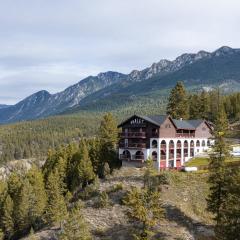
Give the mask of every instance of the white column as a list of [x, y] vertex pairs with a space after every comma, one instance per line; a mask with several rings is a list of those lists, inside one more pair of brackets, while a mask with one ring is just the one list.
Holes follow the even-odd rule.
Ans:
[[177, 155], [176, 157], [177, 151], [177, 143], [178, 142], [174, 141], [174, 169], [176, 166], [176, 159]]
[[157, 170], [160, 171], [160, 165], [161, 155], [160, 146], [161, 148], [160, 143], [161, 143], [160, 139], [158, 139], [158, 143], [157, 154]]
[[166, 140], [166, 168], [170, 167], [169, 166], [169, 142], [170, 141]]
[[182, 139], [181, 144], [181, 167], [184, 163], [184, 142]]
[[193, 154], [193, 158], [195, 156], [197, 152], [196, 147], [196, 140], [192, 140], [194, 141]]
[[190, 157], [190, 144], [191, 140], [187, 140], [188, 142], [188, 160]]

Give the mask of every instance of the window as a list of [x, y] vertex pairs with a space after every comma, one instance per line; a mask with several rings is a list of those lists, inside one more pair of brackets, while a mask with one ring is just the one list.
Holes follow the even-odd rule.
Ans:
[[203, 126], [202, 131], [206, 131], [206, 128], [204, 127]]
[[153, 140], [152, 143], [152, 148], [157, 148], [158, 146], [157, 140]]
[[167, 124], [166, 123], [165, 128], [171, 128], [171, 124]]

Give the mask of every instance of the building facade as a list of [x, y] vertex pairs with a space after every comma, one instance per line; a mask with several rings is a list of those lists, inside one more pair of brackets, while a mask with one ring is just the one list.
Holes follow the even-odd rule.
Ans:
[[119, 159], [125, 162], [135, 163], [137, 165], [142, 165], [148, 158], [152, 158], [155, 163], [157, 169], [181, 168], [184, 164], [187, 161], [196, 155], [208, 150], [213, 143], [212, 137], [212, 128], [208, 122], [204, 120], [176, 120], [167, 115], [149, 116], [140, 116], [134, 115], [122, 123], [118, 127], [122, 129], [120, 134], [119, 149]]

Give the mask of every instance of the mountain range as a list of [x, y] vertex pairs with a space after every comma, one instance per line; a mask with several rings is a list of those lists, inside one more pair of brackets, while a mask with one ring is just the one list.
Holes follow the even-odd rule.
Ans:
[[110, 71], [98, 74], [97, 76], [90, 76], [69, 87], [63, 91], [55, 94], [51, 94], [44, 90], [35, 93], [14, 105], [10, 106], [4, 105], [0, 105], [0, 123], [8, 123], [26, 120], [36, 119], [63, 113], [74, 113], [82, 110], [93, 111], [104, 111], [113, 110], [133, 104], [141, 106], [151, 102], [157, 101], [164, 102], [169, 91], [169, 89], [175, 85], [177, 81], [183, 81], [186, 87], [190, 91], [197, 91], [201, 89], [210, 90], [218, 85], [226, 93], [232, 92], [240, 90], [240, 49], [234, 49], [224, 46], [211, 53], [204, 51], [200, 51], [195, 54], [183, 54], [172, 61], [164, 59], [160, 61], [141, 71], [133, 70], [130, 74], [126, 74]]

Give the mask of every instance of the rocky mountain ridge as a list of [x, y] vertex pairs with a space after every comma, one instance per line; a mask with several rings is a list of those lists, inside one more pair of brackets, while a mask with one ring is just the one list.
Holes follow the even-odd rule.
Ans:
[[[219, 70], [224, 77], [217, 79], [218, 84], [225, 84], [230, 90], [233, 85], [235, 89], [240, 87], [240, 76], [238, 79], [238, 70], [240, 67], [240, 49], [234, 49], [224, 46], [211, 53], [204, 51], [200, 51], [195, 54], [183, 54], [172, 61], [164, 59], [154, 63], [149, 67], [140, 71], [134, 69], [129, 75], [111, 71], [100, 73], [96, 76], [90, 76], [69, 87], [63, 91], [55, 94], [51, 94], [44, 90], [38, 92], [26, 98], [13, 106], [3, 107], [0, 106], [0, 123], [6, 123], [41, 118], [63, 112], [73, 108], [77, 108], [84, 103], [89, 104], [89, 99], [96, 105], [99, 99], [111, 99], [116, 94], [129, 93], [128, 97], [136, 96], [147, 89], [157, 87], [165, 88], [172, 85], [178, 80], [182, 80], [186, 83], [197, 84], [201, 83], [205, 81], [205, 85], [203, 87], [207, 88], [212, 87], [211, 82], [213, 81], [211, 77], [215, 79]], [[216, 70], [216, 66], [221, 66]], [[230, 71], [229, 67], [234, 67]], [[206, 71], [210, 76], [206, 76]], [[213, 67], [208, 69], [209, 65]], [[201, 75], [197, 77], [200, 71]], [[203, 65], [206, 61], [208, 63]]]

